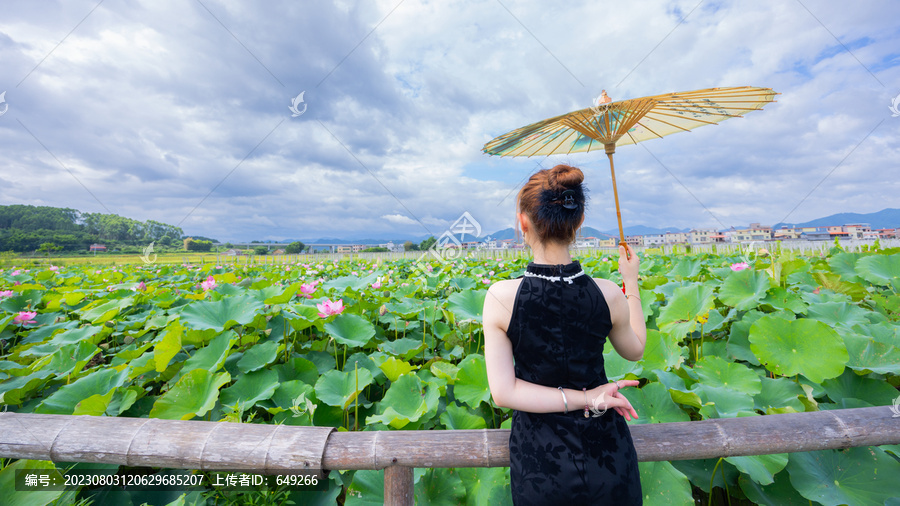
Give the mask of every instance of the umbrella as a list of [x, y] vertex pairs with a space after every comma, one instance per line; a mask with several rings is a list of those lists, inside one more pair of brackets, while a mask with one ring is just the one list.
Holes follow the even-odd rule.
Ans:
[[485, 144], [483, 151], [491, 155], [508, 156], [526, 156], [576, 153], [604, 149], [609, 159], [621, 244], [625, 242], [615, 178], [613, 154], [617, 145], [627, 145], [720, 122], [761, 108], [772, 101], [777, 93], [770, 88], [748, 87], [708, 88], [707, 89], [658, 95], [612, 102], [604, 90], [594, 106], [544, 120], [512, 131], [498, 137]]

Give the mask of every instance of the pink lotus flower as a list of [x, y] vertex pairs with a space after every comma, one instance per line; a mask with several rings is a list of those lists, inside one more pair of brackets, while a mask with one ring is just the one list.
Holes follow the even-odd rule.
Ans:
[[135, 285], [132, 289], [132, 291], [144, 291], [146, 290], [146, 286], [144, 282], [142, 281], [137, 285]]
[[59, 270], [59, 267], [57, 266], [51, 265], [49, 268], [50, 271], [54, 271], [54, 272]]
[[311, 294], [315, 291], [315, 282], [311, 283], [305, 283], [301, 285], [300, 290], [303, 296], [307, 298], [311, 298]]
[[744, 270], [750, 268], [749, 264], [745, 262], [738, 262], [740, 263], [735, 263], [730, 266], [731, 270], [734, 271], [739, 271]]
[[7, 290], [5, 291], [0, 291], [0, 299], [1, 299], [13, 296], [16, 293], [11, 290]]
[[211, 290], [217, 286], [217, 284], [213, 276], [210, 275], [206, 280], [201, 283], [201, 288], [205, 291]]
[[483, 284], [489, 284], [490, 282], [490, 280], [486, 278], [483, 278], [482, 281]]
[[371, 285], [372, 288], [378, 290], [376, 289], [380, 289], [382, 287], [382, 283], [379, 281], [377, 281]]
[[341, 314], [344, 309], [342, 299], [340, 299], [333, 301], [326, 299], [325, 302], [315, 305], [319, 311], [318, 316], [322, 318], [325, 318], [331, 315], [336, 315]]
[[37, 313], [29, 311], [20, 311], [14, 318], [14, 323], [21, 325], [36, 323], [33, 319]]
[[15, 276], [19, 275], [23, 273], [23, 271], [17, 269], [13, 271], [12, 271], [11, 275], [14, 276]]

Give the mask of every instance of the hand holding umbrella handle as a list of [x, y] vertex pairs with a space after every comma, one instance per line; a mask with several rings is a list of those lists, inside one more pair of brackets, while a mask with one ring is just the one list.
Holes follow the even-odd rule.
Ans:
[[623, 242], [619, 246], [619, 271], [622, 277], [622, 290], [624, 294], [626, 282], [633, 279], [636, 286], [639, 268], [639, 260], [629, 245]]

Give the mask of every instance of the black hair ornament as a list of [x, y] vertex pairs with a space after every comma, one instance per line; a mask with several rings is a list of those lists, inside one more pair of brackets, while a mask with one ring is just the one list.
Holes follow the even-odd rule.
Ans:
[[583, 186], [579, 184], [574, 188], [560, 192], [549, 189], [542, 190], [540, 196], [536, 215], [539, 220], [547, 224], [549, 230], [558, 229], [571, 225], [574, 220], [579, 219], [585, 208], [585, 198]]

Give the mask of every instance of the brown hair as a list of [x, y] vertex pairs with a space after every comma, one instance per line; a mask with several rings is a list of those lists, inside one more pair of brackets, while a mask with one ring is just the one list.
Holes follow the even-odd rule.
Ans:
[[[534, 232], [542, 243], [554, 242], [566, 244], [573, 243], [582, 220], [586, 201], [582, 184], [585, 175], [579, 168], [561, 164], [548, 170], [544, 169], [532, 175], [519, 192], [517, 200], [517, 210], [529, 218]], [[519, 238], [519, 225], [516, 219], [516, 231]]]

